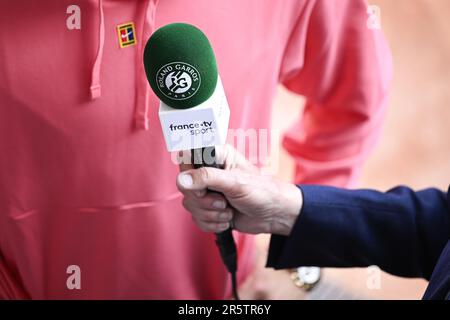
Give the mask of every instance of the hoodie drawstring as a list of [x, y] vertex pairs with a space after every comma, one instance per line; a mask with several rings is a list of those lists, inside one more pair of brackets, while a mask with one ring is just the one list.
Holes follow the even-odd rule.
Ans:
[[90, 91], [91, 95], [91, 99], [95, 99], [100, 97], [101, 95], [100, 73], [103, 54], [104, 45], [105, 39], [105, 27], [103, 7], [103, 0], [99, 0], [99, 5], [98, 3], [99, 11], [99, 32], [98, 49], [96, 58], [93, 66], [92, 73]]
[[136, 127], [139, 129], [148, 130], [149, 126], [149, 114], [148, 116], [151, 91], [150, 90], [143, 63], [143, 53], [146, 42], [155, 29], [155, 22], [156, 10], [159, 0], [148, 0], [144, 12], [144, 18], [140, 29], [141, 35], [139, 38], [138, 47], [136, 61], [137, 65], [136, 68], [137, 72], [136, 77], [136, 95], [135, 118]]
[[[143, 61], [143, 53], [146, 41], [154, 31], [155, 27], [155, 22], [156, 10], [159, 0], [147, 0], [145, 7], [143, 21], [142, 25], [136, 31], [141, 33], [138, 38], [142, 41], [137, 41], [136, 60], [136, 83], [135, 116], [136, 127], [139, 129], [148, 130], [149, 126], [149, 106], [151, 93], [150, 89], [144, 68]], [[105, 39], [105, 24], [104, 17], [103, 0], [98, 0], [99, 19], [98, 50], [92, 70], [90, 91], [92, 100], [101, 97], [101, 82], [100, 75]]]

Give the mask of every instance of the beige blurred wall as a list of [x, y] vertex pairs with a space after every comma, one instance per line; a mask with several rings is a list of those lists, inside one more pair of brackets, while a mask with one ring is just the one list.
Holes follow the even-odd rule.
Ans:
[[[431, 187], [448, 188], [450, 181], [450, 0], [374, 0], [370, 3], [379, 6], [381, 10], [381, 24], [392, 50], [394, 63], [394, 75], [391, 98], [382, 137], [364, 169], [359, 186], [386, 190], [396, 185], [403, 184], [418, 188]], [[380, 290], [368, 290], [367, 283], [370, 274], [364, 269], [338, 270], [325, 270], [323, 292], [316, 293], [312, 298], [327, 298], [331, 299], [348, 298], [363, 299], [367, 298], [386, 299], [417, 299], [421, 297], [426, 286], [426, 282], [422, 280], [400, 279], [383, 273]], [[260, 271], [259, 277], [266, 279], [263, 283], [256, 281], [256, 288], [252, 288], [252, 294], [263, 298], [282, 299], [297, 299], [305, 297], [291, 282], [285, 271]], [[292, 114], [300, 113], [304, 100], [280, 88], [275, 103], [273, 127], [284, 131], [293, 122]], [[286, 153], [282, 152], [279, 159], [281, 168], [277, 175], [285, 179], [291, 179], [293, 172], [293, 162]], [[260, 249], [260, 265], [264, 264], [267, 237], [259, 236], [258, 241]]]
[[374, 0], [370, 2], [380, 6], [382, 15], [382, 25], [392, 50], [394, 62], [394, 77], [391, 100], [388, 111], [385, 128], [380, 143], [367, 163], [360, 185], [385, 189], [397, 184], [404, 184], [419, 188], [433, 186], [447, 189], [450, 182], [450, 0]]

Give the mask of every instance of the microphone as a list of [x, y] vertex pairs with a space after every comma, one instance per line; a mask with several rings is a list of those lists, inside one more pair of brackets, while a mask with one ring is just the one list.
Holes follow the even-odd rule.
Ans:
[[[194, 168], [205, 167], [222, 168], [216, 161], [215, 146], [225, 144], [230, 113], [228, 104], [217, 68], [215, 56], [211, 45], [205, 34], [195, 26], [183, 23], [173, 23], [162, 27], [153, 33], [146, 44], [143, 57], [146, 76], [153, 91], [160, 100], [159, 117], [167, 148], [169, 152], [184, 150], [191, 150], [191, 158]], [[230, 229], [216, 234], [216, 243], [219, 249], [224, 264], [231, 275], [234, 299], [238, 300], [236, 280], [237, 264], [237, 249]]]

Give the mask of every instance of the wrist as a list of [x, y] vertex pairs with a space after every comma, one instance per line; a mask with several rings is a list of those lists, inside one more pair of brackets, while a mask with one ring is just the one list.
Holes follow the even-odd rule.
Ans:
[[302, 208], [303, 202], [303, 196], [301, 190], [296, 185], [289, 183], [280, 183], [278, 197], [277, 209], [274, 215], [271, 227], [271, 234], [277, 234], [287, 236], [291, 233], [292, 229], [296, 222]]

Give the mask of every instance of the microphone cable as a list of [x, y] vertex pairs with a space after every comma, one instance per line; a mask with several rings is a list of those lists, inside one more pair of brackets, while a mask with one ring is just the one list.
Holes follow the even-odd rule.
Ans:
[[[232, 293], [234, 300], [240, 300], [237, 289], [237, 251], [235, 242], [232, 233], [232, 227], [222, 232], [216, 234], [216, 242], [223, 262], [231, 277]], [[196, 170], [197, 169], [203, 167], [211, 167], [221, 169], [223, 168], [217, 163], [215, 153], [215, 147], [206, 147], [191, 150], [191, 162]]]

